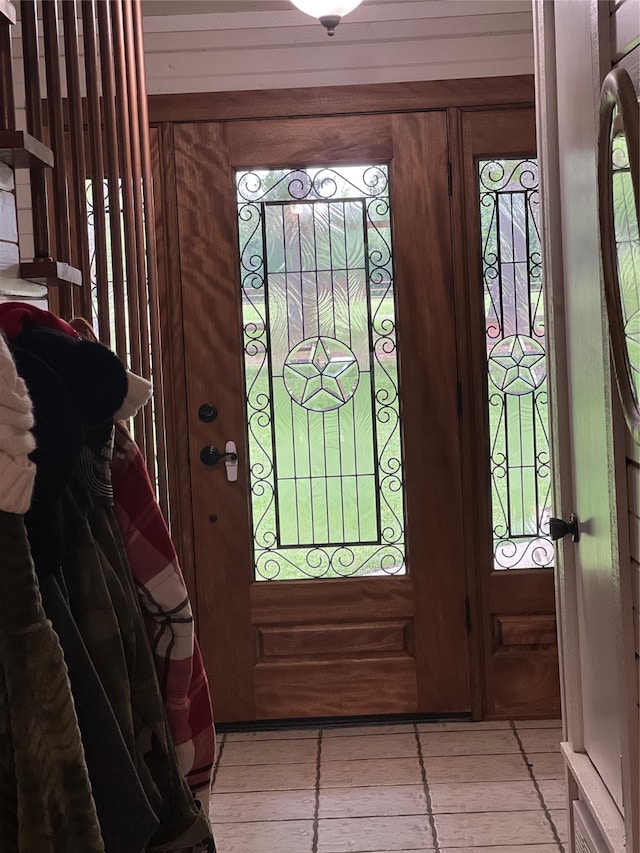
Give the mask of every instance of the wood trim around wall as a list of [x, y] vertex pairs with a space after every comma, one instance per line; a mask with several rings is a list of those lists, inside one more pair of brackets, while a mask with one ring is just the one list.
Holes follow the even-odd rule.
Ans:
[[149, 94], [149, 119], [152, 124], [168, 122], [219, 121], [268, 118], [282, 118], [387, 112], [406, 112], [453, 108], [479, 108], [534, 104], [534, 75], [512, 76], [433, 81], [309, 88], [177, 94]]

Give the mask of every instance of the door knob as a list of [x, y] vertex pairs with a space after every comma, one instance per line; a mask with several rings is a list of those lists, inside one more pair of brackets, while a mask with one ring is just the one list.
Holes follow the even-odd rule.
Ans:
[[200, 453], [200, 460], [208, 467], [214, 466], [222, 459], [227, 459], [231, 462], [237, 462], [237, 454], [235, 450], [222, 453], [219, 449], [212, 445], [203, 447]]
[[560, 518], [549, 518], [549, 528], [550, 536], [553, 541], [557, 541], [567, 535], [571, 535], [572, 542], [579, 542], [580, 536], [578, 516], [574, 513], [571, 513], [569, 523]]

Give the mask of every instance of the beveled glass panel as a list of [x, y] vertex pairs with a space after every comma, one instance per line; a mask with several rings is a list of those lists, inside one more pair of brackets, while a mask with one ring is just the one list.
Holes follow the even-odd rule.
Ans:
[[637, 407], [640, 408], [640, 238], [629, 158], [628, 142], [621, 128], [619, 108], [614, 107], [612, 118], [611, 152], [613, 219], [618, 283], [623, 317], [624, 335], [631, 371], [632, 389]]
[[251, 494], [256, 580], [357, 576], [405, 573], [402, 471], [388, 173], [387, 167], [374, 165], [333, 169], [289, 169], [237, 173], [237, 184]]
[[494, 569], [534, 568], [552, 565], [554, 552], [548, 533], [551, 491], [548, 427], [548, 396], [539, 217], [538, 166], [536, 160], [481, 160], [478, 166], [484, 291], [489, 421]]
[[617, 384], [626, 423], [634, 442], [640, 445], [640, 326], [639, 295], [640, 259], [638, 229], [640, 213], [640, 110], [633, 81], [626, 69], [617, 66], [607, 74], [601, 88], [598, 143], [598, 206], [603, 279], [611, 348]]

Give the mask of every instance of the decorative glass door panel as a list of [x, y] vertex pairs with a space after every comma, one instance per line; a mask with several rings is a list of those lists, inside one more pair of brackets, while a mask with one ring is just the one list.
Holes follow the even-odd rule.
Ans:
[[636, 211], [627, 140], [621, 132], [612, 136], [611, 151], [613, 218], [620, 299], [624, 324], [624, 333], [629, 365], [631, 369], [632, 388], [636, 405], [640, 410], [640, 237]]
[[489, 413], [494, 561], [494, 569], [531, 568], [550, 566], [553, 562], [553, 546], [548, 533], [551, 486], [548, 432], [548, 400], [539, 219], [538, 167], [536, 160], [479, 160], [479, 178]]
[[403, 480], [388, 168], [382, 164], [352, 167], [240, 172], [236, 173], [244, 343], [244, 356], [255, 574], [256, 580], [295, 579], [405, 574]]

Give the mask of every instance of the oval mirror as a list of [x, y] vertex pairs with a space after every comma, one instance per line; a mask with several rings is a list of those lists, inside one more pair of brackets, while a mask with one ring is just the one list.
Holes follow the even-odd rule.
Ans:
[[640, 168], [639, 107], [634, 86], [627, 72], [619, 68], [611, 71], [604, 80], [601, 93], [598, 161], [599, 213], [604, 282], [612, 352], [617, 382], [626, 419], [634, 440], [640, 444], [640, 291], [639, 174]]

